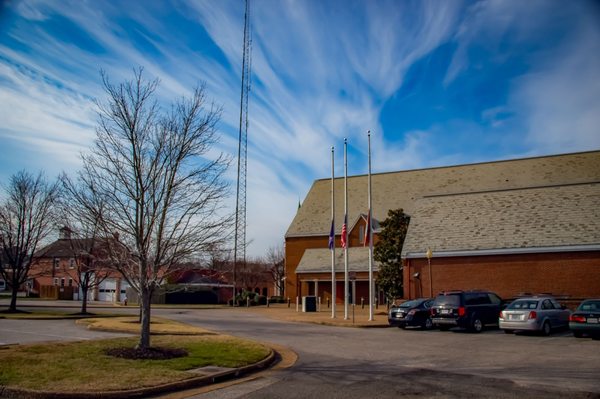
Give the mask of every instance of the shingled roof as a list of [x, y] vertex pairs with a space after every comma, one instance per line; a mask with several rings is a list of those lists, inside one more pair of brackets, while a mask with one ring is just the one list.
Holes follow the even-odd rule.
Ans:
[[523, 189], [426, 197], [418, 200], [412, 215], [402, 254], [402, 258], [423, 257], [427, 248], [431, 248], [435, 256], [449, 256], [465, 254], [465, 252], [495, 253], [526, 252], [534, 248], [536, 252], [560, 248], [561, 251], [578, 250], [600, 250], [600, 183], [590, 183]]
[[34, 257], [39, 258], [71, 258], [78, 254], [84, 253], [90, 250], [94, 245], [94, 240], [90, 238], [86, 238], [82, 239], [59, 239], [35, 252]]
[[[567, 184], [596, 182], [600, 181], [600, 151], [587, 152], [521, 159], [386, 173], [372, 174], [372, 186], [373, 218], [382, 221], [386, 219], [388, 210], [402, 208], [408, 215], [412, 215], [416, 207], [416, 201], [425, 196], [549, 186]], [[287, 230], [286, 237], [319, 236], [328, 235], [330, 226], [331, 180], [322, 179], [314, 182], [301, 207]], [[367, 213], [367, 175], [348, 177], [348, 193], [349, 221], [356, 220], [360, 213]], [[339, 235], [344, 209], [343, 196], [344, 182], [343, 178], [337, 178], [335, 182], [336, 200], [336, 228]]]
[[[317, 249], [307, 249], [304, 253], [295, 273], [316, 273], [331, 272], [331, 251], [327, 248], [319, 248]], [[350, 247], [348, 250], [348, 258], [349, 262], [348, 267], [349, 271], [354, 272], [361, 272], [368, 271], [368, 260], [369, 252], [368, 247]], [[344, 272], [344, 251], [340, 249], [336, 250], [336, 272]], [[374, 261], [373, 264], [373, 271], [378, 271], [379, 263]]]

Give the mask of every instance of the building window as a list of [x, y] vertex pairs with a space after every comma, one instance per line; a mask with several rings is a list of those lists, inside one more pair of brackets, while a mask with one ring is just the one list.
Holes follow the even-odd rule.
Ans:
[[59, 280], [58, 278], [54, 278], [54, 285], [57, 286], [59, 285]]
[[359, 239], [361, 244], [364, 244], [365, 232], [365, 226], [361, 226], [363, 225], [359, 226]]
[[53, 261], [53, 266], [55, 269], [59, 267], [59, 260], [58, 258], [54, 258]]
[[68, 286], [71, 287], [73, 286], [73, 279], [71, 278], [69, 278], [68, 282]]
[[65, 285], [65, 278], [61, 278], [61, 287], [64, 287]]
[[71, 258], [69, 261], [69, 267], [70, 269], [74, 269], [75, 267], [75, 259]]

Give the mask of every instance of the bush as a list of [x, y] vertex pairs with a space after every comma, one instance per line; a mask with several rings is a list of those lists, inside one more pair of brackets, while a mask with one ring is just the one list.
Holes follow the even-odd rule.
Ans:
[[254, 298], [253, 302], [256, 302], [257, 305], [265, 305], [267, 304], [267, 300], [266, 296], [258, 295]]
[[271, 296], [270, 299], [270, 303], [286, 303], [286, 299], [284, 297], [280, 296]]

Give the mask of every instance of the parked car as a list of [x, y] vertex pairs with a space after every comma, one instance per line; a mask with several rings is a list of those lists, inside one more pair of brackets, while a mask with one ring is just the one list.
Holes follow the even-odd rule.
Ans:
[[597, 337], [600, 337], [600, 299], [588, 299], [581, 303], [573, 314], [572, 313], [569, 319], [569, 327], [575, 337], [580, 338], [586, 335]]
[[555, 298], [548, 296], [531, 296], [517, 299], [507, 306], [506, 309], [500, 312], [499, 321], [499, 327], [506, 333], [511, 333], [515, 331], [537, 331], [541, 332], [545, 335], [550, 335], [553, 329], [566, 328], [569, 322], [570, 310], [559, 304]]
[[477, 332], [481, 332], [485, 326], [498, 324], [498, 315], [502, 307], [502, 300], [497, 294], [487, 291], [450, 291], [440, 293], [434, 300], [431, 310], [431, 315], [433, 324], [442, 330], [447, 330], [455, 326]]
[[396, 307], [391, 308], [388, 314], [388, 321], [391, 326], [396, 326], [402, 328], [411, 326], [414, 327], [420, 327], [424, 329], [431, 329], [433, 326], [430, 313], [430, 309], [433, 302], [432, 298], [420, 298], [413, 300], [407, 301]]

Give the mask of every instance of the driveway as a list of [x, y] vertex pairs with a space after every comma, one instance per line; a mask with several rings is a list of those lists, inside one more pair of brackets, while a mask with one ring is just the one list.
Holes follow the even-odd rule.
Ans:
[[[253, 339], [280, 344], [289, 347], [298, 353], [299, 361], [287, 370], [265, 376], [241, 387], [237, 386], [193, 397], [202, 398], [284, 398], [329, 397], [335, 398], [394, 397], [534, 397], [559, 398], [600, 397], [600, 355], [600, 341], [574, 338], [569, 331], [556, 333], [549, 337], [525, 335], [507, 335], [498, 330], [491, 330], [476, 334], [459, 331], [436, 331], [402, 330], [395, 328], [369, 329], [334, 327], [272, 320], [244, 309], [222, 310], [186, 310], [168, 313], [169, 317], [188, 323]], [[167, 317], [167, 312], [161, 309], [156, 312]]]
[[0, 319], [0, 345], [15, 344], [21, 344], [52, 341], [77, 341], [127, 336], [127, 334], [87, 330], [86, 328], [76, 325], [74, 320], [24, 320]]
[[[234, 335], [289, 347], [299, 355], [298, 363], [287, 369], [262, 373], [244, 382], [202, 394], [192, 391], [169, 397], [218, 398], [330, 398], [399, 397], [473, 398], [490, 397], [600, 398], [600, 355], [600, 340], [575, 339], [569, 332], [558, 332], [549, 337], [525, 335], [507, 335], [497, 330], [474, 334], [464, 332], [406, 331], [395, 328], [362, 329], [318, 325], [275, 320], [247, 309], [156, 309], [154, 314]], [[120, 335], [109, 333], [88, 331], [69, 320], [50, 321], [16, 320], [0, 320], [0, 342], [27, 342], [57, 340], [92, 339]]]

